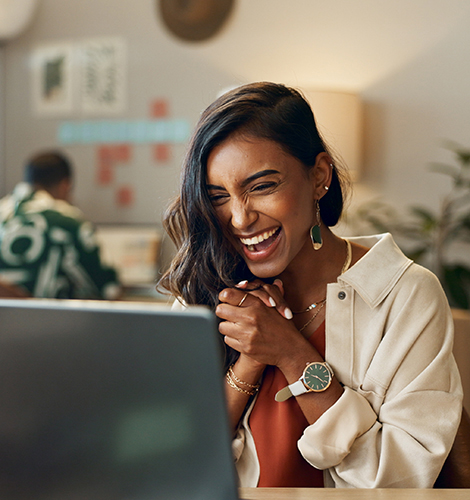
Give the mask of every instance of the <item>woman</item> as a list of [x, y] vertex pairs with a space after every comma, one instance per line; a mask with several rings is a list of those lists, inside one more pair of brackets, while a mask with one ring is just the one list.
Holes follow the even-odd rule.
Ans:
[[241, 486], [290, 487], [324, 486], [349, 487], [432, 487], [451, 445], [460, 419], [462, 394], [458, 372], [452, 354], [452, 320], [445, 296], [435, 276], [403, 256], [389, 235], [342, 240], [329, 229], [337, 223], [343, 209], [344, 176], [319, 135], [311, 109], [300, 93], [282, 85], [262, 83], [243, 86], [219, 98], [204, 112], [195, 131], [185, 160], [180, 197], [171, 205], [166, 218], [167, 229], [179, 251], [161, 283], [185, 304], [207, 304], [221, 320], [219, 329], [226, 346], [225, 364], [227, 401], [234, 432], [233, 448]]

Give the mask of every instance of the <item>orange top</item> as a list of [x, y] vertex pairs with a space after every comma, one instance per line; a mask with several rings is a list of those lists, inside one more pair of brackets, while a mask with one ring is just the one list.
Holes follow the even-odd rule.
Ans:
[[[310, 465], [302, 456], [297, 447], [297, 442], [302, 435], [304, 430], [309, 425], [294, 396], [283, 402], [276, 402], [274, 398], [276, 393], [288, 384], [282, 372], [276, 367], [268, 366], [265, 371], [262, 385], [256, 402], [249, 419], [249, 423], [253, 434], [260, 466], [260, 476], [258, 487], [323, 487], [323, 472]], [[325, 323], [323, 322], [308, 340], [324, 358], [325, 352]]]

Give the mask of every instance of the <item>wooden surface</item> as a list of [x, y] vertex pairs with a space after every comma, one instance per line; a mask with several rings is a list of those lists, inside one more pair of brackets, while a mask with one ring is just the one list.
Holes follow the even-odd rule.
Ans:
[[468, 310], [452, 309], [455, 330], [453, 351], [461, 376], [464, 393], [464, 406], [470, 415], [470, 365], [469, 361], [470, 357], [470, 311]]
[[434, 489], [348, 489], [308, 488], [240, 488], [240, 498], [243, 500], [429, 500], [470, 500], [470, 489], [454, 489], [450, 490]]

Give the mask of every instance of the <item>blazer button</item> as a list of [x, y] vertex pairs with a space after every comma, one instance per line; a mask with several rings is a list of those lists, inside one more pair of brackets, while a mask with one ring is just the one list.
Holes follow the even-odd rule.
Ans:
[[344, 300], [346, 297], [346, 293], [343, 291], [342, 291], [338, 293], [338, 297], [340, 300]]

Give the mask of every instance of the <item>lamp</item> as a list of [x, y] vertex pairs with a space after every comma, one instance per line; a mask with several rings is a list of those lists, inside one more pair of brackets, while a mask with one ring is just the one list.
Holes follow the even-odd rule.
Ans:
[[335, 91], [325, 91], [302, 89], [304, 95], [311, 105], [319, 131], [327, 144], [337, 155], [343, 159], [350, 172], [352, 180], [356, 180], [359, 176], [362, 160], [363, 111], [361, 99], [354, 93]]
[[0, 0], [0, 42], [14, 38], [26, 29], [31, 21], [37, 5], [37, 0]]

